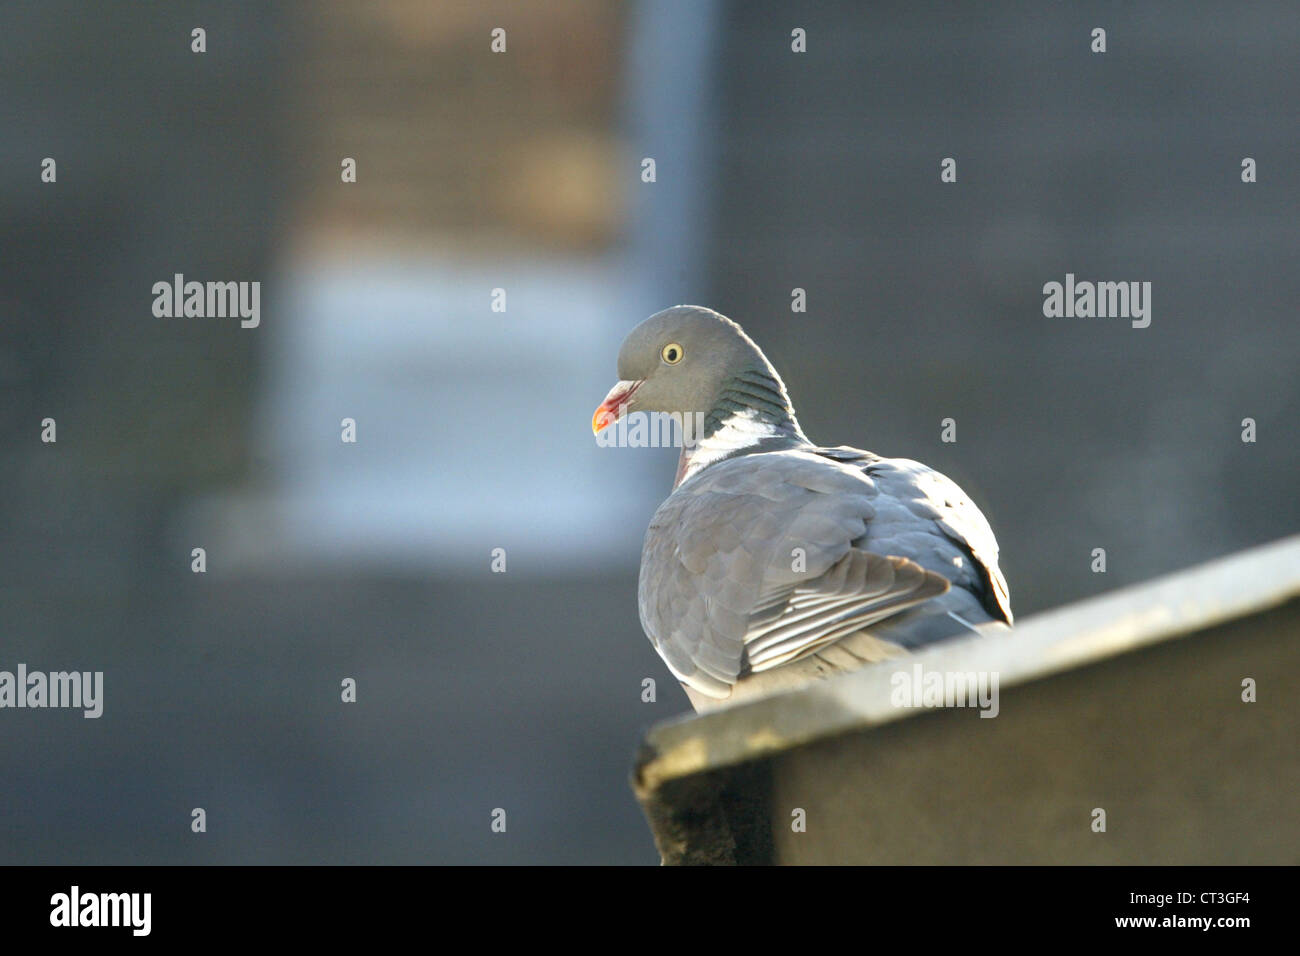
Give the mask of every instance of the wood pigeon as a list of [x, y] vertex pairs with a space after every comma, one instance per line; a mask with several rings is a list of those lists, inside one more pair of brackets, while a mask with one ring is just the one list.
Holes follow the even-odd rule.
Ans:
[[651, 316], [630, 332], [618, 352], [618, 382], [596, 410], [592, 425], [596, 433], [630, 414], [659, 412], [683, 417], [682, 448], [674, 489], [654, 514], [645, 537], [639, 579], [639, 610], [643, 629], [698, 711], [779, 690], [879, 661], [948, 637], [1004, 629], [1012, 623], [1008, 586], [998, 567], [998, 544], [983, 514], [951, 479], [913, 460], [887, 458], [846, 446], [818, 447], [803, 434], [781, 377], [739, 324], [705, 307], [677, 306]]

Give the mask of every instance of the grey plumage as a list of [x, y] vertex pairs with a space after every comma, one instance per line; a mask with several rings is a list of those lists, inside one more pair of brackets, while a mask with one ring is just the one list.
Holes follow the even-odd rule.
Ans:
[[[731, 320], [699, 307], [678, 307], [653, 316], [631, 333], [620, 354], [620, 384], [597, 414], [638, 410], [705, 414], [705, 433], [696, 447], [684, 447], [676, 488], [656, 511], [645, 537], [639, 583], [640, 616], [644, 631], [698, 708], [855, 667], [969, 630], [1012, 621], [1007, 585], [998, 567], [997, 541], [982, 514], [953, 481], [915, 461], [884, 458], [848, 447], [820, 448], [804, 437], [779, 376], [755, 344]], [[661, 354], [678, 357], [674, 365], [652, 360]]]

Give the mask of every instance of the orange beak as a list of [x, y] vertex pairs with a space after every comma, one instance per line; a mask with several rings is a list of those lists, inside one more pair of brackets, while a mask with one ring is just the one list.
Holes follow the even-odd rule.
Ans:
[[592, 428], [593, 434], [599, 434], [602, 430], [618, 421], [626, 412], [626, 406], [632, 395], [643, 381], [620, 381], [611, 389], [602, 403], [597, 407], [592, 419]]

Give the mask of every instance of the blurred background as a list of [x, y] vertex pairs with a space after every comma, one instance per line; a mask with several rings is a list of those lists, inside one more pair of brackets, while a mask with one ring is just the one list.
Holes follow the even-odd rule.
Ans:
[[[640, 733], [689, 706], [639, 629], [635, 588], [641, 536], [676, 467], [674, 450], [596, 448], [589, 416], [615, 378], [617, 344], [640, 318], [680, 301], [709, 305], [742, 322], [782, 372], [811, 438], [925, 461], [962, 483], [995, 527], [1020, 617], [1297, 532], [1299, 215], [1300, 8], [1281, 0], [1222, 10], [1209, 1], [1132, 4], [662, 2], [68, 3], [47, 0], [0, 7], [0, 669], [104, 671], [105, 712], [0, 711], [0, 863], [657, 863], [657, 855], [626, 781]], [[1044, 318], [1042, 285], [1065, 277], [1152, 282], [1152, 322]], [[261, 321], [154, 318], [152, 285], [178, 273], [199, 281], [261, 281]], [[942, 158], [956, 158], [958, 183], [940, 183]], [[357, 679], [357, 703], [340, 702], [342, 678]], [[1242, 158], [1257, 160], [1258, 183], [1241, 183]], [[1107, 53], [1089, 52], [1096, 26], [1107, 29]], [[193, 807], [206, 809], [207, 833], [190, 832]], [[1093, 548], [1107, 549], [1107, 573], [1091, 572]], [[356, 420], [356, 444], [340, 441], [341, 419]], [[57, 443], [39, 440], [45, 417], [57, 420]], [[43, 158], [57, 160], [57, 182], [40, 181]], [[194, 547], [206, 549], [207, 573], [190, 571]], [[507, 833], [490, 831], [493, 809], [507, 810]], [[807, 31], [807, 53], [791, 52], [792, 29]], [[1240, 440], [1245, 417], [1257, 421], [1258, 442]], [[793, 289], [806, 290], [807, 312], [791, 312]], [[642, 701], [643, 678], [657, 680], [657, 701]]]

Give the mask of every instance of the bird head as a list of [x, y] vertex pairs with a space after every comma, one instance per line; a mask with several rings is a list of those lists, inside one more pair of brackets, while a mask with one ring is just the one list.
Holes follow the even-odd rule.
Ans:
[[749, 400], [775, 418], [794, 418], [783, 384], [762, 352], [737, 323], [712, 310], [697, 306], [679, 305], [652, 315], [629, 333], [620, 348], [617, 367], [619, 380], [594, 412], [591, 426], [596, 434], [634, 411], [676, 413], [686, 416], [714, 412], [728, 394], [743, 395], [739, 385], [752, 381], [760, 383]]

